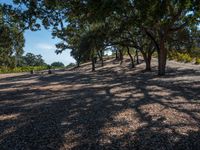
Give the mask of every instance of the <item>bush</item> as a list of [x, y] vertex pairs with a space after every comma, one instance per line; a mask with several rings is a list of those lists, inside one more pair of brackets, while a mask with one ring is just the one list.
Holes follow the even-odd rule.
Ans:
[[176, 60], [177, 59], [177, 55], [173, 50], [171, 53], [171, 50], [168, 54], [167, 58], [170, 60]]
[[54, 62], [50, 65], [54, 68], [64, 68], [64, 64], [61, 62]]
[[192, 62], [193, 58], [191, 57], [189, 56], [191, 55], [181, 53], [177, 53], [177, 57], [176, 60], [182, 62], [187, 62], [185, 63], [189, 62]]
[[71, 63], [67, 65], [66, 68], [75, 67], [77, 65], [75, 63]]
[[183, 56], [186, 63], [188, 62], [192, 62], [193, 58], [192, 58], [187, 54], [186, 54]]
[[32, 70], [37, 71], [46, 70], [49, 68], [46, 66], [25, 66], [23, 67], [16, 67], [12, 69], [10, 68], [4, 67], [0, 67], [0, 73], [13, 73], [26, 72], [30, 72]]
[[200, 58], [196, 58], [195, 63], [196, 64], [200, 64]]

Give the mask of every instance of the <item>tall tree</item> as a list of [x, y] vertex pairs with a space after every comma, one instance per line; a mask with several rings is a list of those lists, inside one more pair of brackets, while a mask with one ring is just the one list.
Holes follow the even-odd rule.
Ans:
[[188, 25], [197, 23], [199, 20], [200, 10], [199, 12], [200, 6], [200, 2], [197, 0], [185, 0], [181, 1], [169, 0], [164, 0], [160, 1], [154, 0], [150, 1], [142, 0], [136, 0], [135, 5], [138, 11], [137, 13], [138, 17], [138, 21], [140, 24], [140, 26], [149, 37], [154, 43], [158, 53], [158, 74], [160, 75], [164, 75], [165, 73], [166, 61], [167, 57], [168, 49], [166, 49], [166, 42], [171, 35], [176, 32], [176, 33], [188, 26]]
[[[200, 4], [199, 0], [184, 0], [180, 1], [174, 0], [121, 0], [118, 1], [114, 0], [109, 0], [89, 1], [85, 0], [75, 1], [47, 0], [40, 0], [36, 1], [32, 0], [28, 1], [22, 0], [13, 0], [17, 4], [21, 4], [26, 8], [22, 14], [24, 22], [29, 25], [30, 29], [36, 29], [32, 27], [37, 27], [37, 20], [38, 18], [42, 20], [43, 25], [47, 28], [51, 26], [55, 29], [56, 33], [65, 33], [63, 34], [57, 34], [64, 42], [68, 43], [68, 35], [72, 34], [77, 33], [72, 31], [68, 33], [65, 32], [65, 28], [71, 27], [80, 31], [80, 37], [78, 37], [78, 41], [83, 34], [93, 25], [98, 24], [104, 24], [108, 27], [105, 31], [113, 30], [117, 29], [119, 33], [121, 32], [124, 36], [124, 31], [132, 31], [139, 28], [140, 32], [144, 32], [154, 44], [154, 46], [157, 50], [158, 56], [158, 75], [164, 75], [165, 73], [166, 62], [168, 50], [167, 47], [167, 42], [172, 35], [179, 32], [185, 28], [190, 25], [194, 25], [199, 22], [200, 12]], [[108, 41], [103, 44], [109, 43], [108, 39], [114, 38], [114, 34], [110, 34], [109, 31], [104, 38]], [[119, 38], [124, 37], [119, 34]], [[102, 31], [106, 28], [102, 28], [101, 31]], [[129, 41], [129, 46], [132, 43]], [[78, 44], [74, 44], [77, 46]], [[127, 40], [120, 41], [127, 41]]]
[[23, 53], [23, 49], [25, 41], [21, 27], [22, 22], [17, 19], [16, 18], [15, 13], [16, 13], [12, 8], [11, 10], [11, 6], [3, 5], [0, 4], [0, 66], [11, 67], [15, 67], [18, 63], [18, 59]]
[[46, 65], [44, 61], [45, 60], [43, 60], [41, 55], [35, 55], [32, 53], [28, 53], [23, 57], [24, 61], [24, 65], [29, 66], [42, 66]]

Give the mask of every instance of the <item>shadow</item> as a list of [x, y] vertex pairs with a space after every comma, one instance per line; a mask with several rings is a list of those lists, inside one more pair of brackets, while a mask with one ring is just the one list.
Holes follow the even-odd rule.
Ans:
[[[168, 76], [164, 77], [158, 77], [154, 71], [148, 72], [143, 72], [144, 64], [139, 65], [133, 69], [115, 64], [99, 68], [93, 73], [85, 71], [58, 71], [51, 75], [22, 75], [9, 77], [0, 79], [0, 150], [43, 149], [51, 149], [55, 150], [62, 149], [82, 150], [87, 149], [163, 149], [200, 149], [200, 89], [199, 70], [168, 67]], [[156, 69], [154, 65], [152, 70]]]

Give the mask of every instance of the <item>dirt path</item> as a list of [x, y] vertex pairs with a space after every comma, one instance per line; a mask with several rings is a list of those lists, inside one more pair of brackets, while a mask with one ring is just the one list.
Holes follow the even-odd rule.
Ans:
[[[101, 68], [99, 67], [95, 73], [91, 73], [89, 64], [84, 64], [81, 69], [73, 71], [64, 71], [57, 72], [51, 75], [44, 74], [42, 75], [18, 74], [0, 75], [0, 150], [19, 150], [24, 149], [39, 150], [50, 149], [54, 150], [63, 149], [82, 149], [95, 149], [150, 149], [200, 149], [200, 66], [172, 62], [168, 62], [167, 76], [162, 78], [157, 76], [155, 71], [148, 73], [143, 71], [144, 64], [139, 65], [133, 69], [129, 69], [126, 64], [119, 66], [118, 62], [108, 61], [105, 67]], [[156, 70], [155, 63], [153, 63], [153, 69]]]

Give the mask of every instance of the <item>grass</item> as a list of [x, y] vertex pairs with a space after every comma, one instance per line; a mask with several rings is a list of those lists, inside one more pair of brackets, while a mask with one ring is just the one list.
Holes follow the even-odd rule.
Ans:
[[200, 64], [200, 58], [196, 58], [195, 63], [196, 64]]
[[12, 69], [13, 68], [4, 67], [0, 67], [0, 72], [1, 74], [6, 73], [15, 73], [26, 72], [30, 72], [31, 70], [38, 71], [45, 70], [49, 68], [46, 66], [26, 66], [24, 67], [16, 67]]

